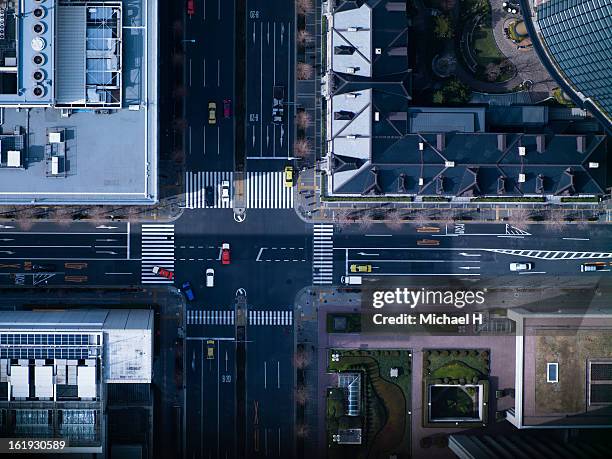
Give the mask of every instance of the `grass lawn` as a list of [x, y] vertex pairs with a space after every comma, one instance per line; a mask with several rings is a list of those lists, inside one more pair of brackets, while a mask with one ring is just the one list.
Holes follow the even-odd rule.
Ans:
[[423, 360], [423, 375], [429, 379], [438, 379], [449, 378], [450, 380], [463, 378], [469, 383], [474, 377], [486, 379], [489, 374], [489, 358], [488, 351], [484, 350], [428, 350], [424, 351]]
[[484, 24], [481, 25], [474, 33], [473, 49], [474, 49], [477, 62], [484, 67], [491, 63], [500, 63], [505, 57], [499, 50], [494, 39], [493, 33], [488, 20], [483, 19]]

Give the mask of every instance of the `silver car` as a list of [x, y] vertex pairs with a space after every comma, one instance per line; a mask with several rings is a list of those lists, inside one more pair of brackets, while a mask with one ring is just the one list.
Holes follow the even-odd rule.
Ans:
[[212, 268], [207, 268], [205, 272], [206, 287], [214, 287], [214, 269]]

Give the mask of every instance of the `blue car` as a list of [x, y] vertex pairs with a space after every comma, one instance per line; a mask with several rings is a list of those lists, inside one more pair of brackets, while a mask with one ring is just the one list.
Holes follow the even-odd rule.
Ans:
[[189, 301], [193, 301], [195, 297], [194, 296], [193, 290], [192, 290], [190, 282], [187, 281], [182, 284], [182, 290], [186, 296], [188, 300]]

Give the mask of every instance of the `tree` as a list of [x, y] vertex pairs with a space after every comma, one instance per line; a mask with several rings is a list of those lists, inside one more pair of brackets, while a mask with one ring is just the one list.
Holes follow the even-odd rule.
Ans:
[[309, 156], [311, 152], [311, 146], [308, 140], [304, 138], [299, 138], [294, 143], [294, 155], [300, 158], [305, 158]]
[[310, 126], [312, 122], [310, 113], [304, 110], [301, 110], [296, 113], [296, 124], [298, 128], [304, 130]]
[[444, 95], [443, 91], [436, 91], [433, 93], [432, 102], [435, 104], [443, 104], [444, 102]]
[[565, 214], [563, 210], [554, 208], [549, 210], [548, 210], [545, 222], [546, 227], [552, 231], [556, 232], [560, 231], [567, 225], [567, 221], [565, 219]]
[[450, 79], [443, 89], [444, 98], [447, 103], [456, 104], [464, 104], [468, 102], [470, 98], [471, 94], [469, 87], [460, 81], [456, 79]]
[[101, 206], [92, 206], [87, 209], [87, 214], [91, 220], [96, 221], [102, 221], [106, 219], [107, 217], [107, 210], [105, 207]]
[[435, 17], [435, 21], [434, 32], [437, 37], [444, 39], [449, 39], [453, 38], [454, 33], [453, 29], [452, 24], [449, 17], [445, 15]]
[[297, 38], [296, 39], [299, 46], [304, 47], [312, 42], [313, 40], [311, 33], [305, 30], [299, 30], [297, 34]]
[[401, 214], [400, 214], [399, 210], [396, 209], [389, 213], [385, 221], [385, 223], [390, 229], [394, 230], [398, 230], [402, 229], [404, 221]]
[[305, 15], [305, 13], [309, 12], [313, 10], [313, 4], [312, 0], [296, 0], [296, 9], [298, 13], [298, 14]]
[[514, 226], [518, 228], [523, 229], [528, 225], [529, 221], [532, 216], [532, 211], [528, 209], [524, 208], [514, 208], [516, 209], [511, 209], [508, 215], [508, 222]]
[[308, 352], [303, 349], [301, 349], [296, 352], [294, 356], [294, 363], [297, 369], [303, 369], [307, 367], [310, 363], [310, 356]]
[[298, 386], [295, 392], [295, 400], [298, 405], [305, 405], [307, 400], [308, 400], [308, 393], [306, 387], [302, 386]]
[[312, 65], [307, 63], [302, 62], [298, 62], [296, 68], [296, 78], [299, 80], [307, 80], [312, 78], [314, 74], [314, 69]]

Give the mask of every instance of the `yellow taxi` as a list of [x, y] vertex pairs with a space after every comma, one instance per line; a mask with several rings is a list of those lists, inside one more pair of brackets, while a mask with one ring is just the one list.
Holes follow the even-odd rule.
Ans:
[[353, 273], [368, 273], [372, 272], [372, 265], [368, 264], [361, 265], [353, 264], [351, 265], [350, 266], [350, 272]]
[[214, 348], [215, 344], [213, 340], [207, 340], [207, 359], [214, 359]]
[[292, 166], [286, 166], [284, 170], [284, 181], [285, 187], [290, 188], [293, 186], [293, 176], [294, 172]]

